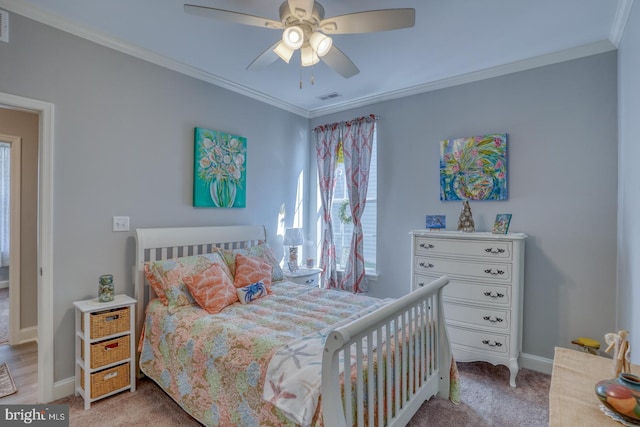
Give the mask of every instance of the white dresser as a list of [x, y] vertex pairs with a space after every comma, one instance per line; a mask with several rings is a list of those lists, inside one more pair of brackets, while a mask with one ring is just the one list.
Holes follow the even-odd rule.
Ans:
[[412, 290], [424, 285], [442, 275], [447, 275], [451, 282], [442, 290], [447, 328], [456, 361], [464, 362], [480, 360], [507, 366], [510, 371], [510, 386], [515, 387], [515, 379], [519, 369], [518, 361], [522, 346], [522, 321], [525, 233], [510, 233], [503, 235], [479, 232], [435, 231], [417, 230], [412, 232]]

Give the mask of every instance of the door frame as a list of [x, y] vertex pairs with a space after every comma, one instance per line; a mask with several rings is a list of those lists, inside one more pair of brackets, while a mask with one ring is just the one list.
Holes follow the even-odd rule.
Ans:
[[54, 395], [54, 339], [53, 316], [53, 165], [54, 131], [54, 104], [47, 102], [0, 92], [0, 106], [37, 113], [39, 117], [38, 154], [39, 163], [38, 172], [38, 220], [37, 248], [38, 284], [37, 292], [38, 300], [38, 316], [37, 337], [38, 343], [38, 402], [43, 403], [52, 402]]
[[9, 344], [14, 345], [20, 343], [20, 244], [21, 196], [20, 192], [21, 184], [21, 138], [17, 136], [0, 134], [0, 141], [8, 143], [10, 147], [10, 210], [9, 214], [10, 218], [10, 240], [9, 244], [10, 250], [9, 271]]

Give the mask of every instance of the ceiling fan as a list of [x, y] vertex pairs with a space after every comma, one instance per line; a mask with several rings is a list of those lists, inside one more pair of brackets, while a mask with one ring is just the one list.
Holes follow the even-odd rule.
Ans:
[[212, 7], [190, 4], [185, 4], [184, 9], [186, 13], [247, 25], [273, 29], [282, 30], [282, 38], [259, 55], [246, 69], [257, 70], [263, 69], [280, 58], [288, 64], [295, 50], [300, 50], [302, 67], [314, 65], [321, 60], [331, 68], [347, 79], [359, 73], [359, 69], [341, 50], [334, 46], [331, 38], [326, 34], [352, 34], [385, 31], [412, 27], [415, 23], [415, 9], [411, 8], [372, 10], [336, 16], [325, 19], [323, 5], [313, 0], [285, 0], [279, 8], [280, 21]]

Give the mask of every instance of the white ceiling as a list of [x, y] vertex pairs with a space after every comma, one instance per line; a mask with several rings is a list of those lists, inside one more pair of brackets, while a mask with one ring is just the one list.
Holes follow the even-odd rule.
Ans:
[[[416, 26], [411, 28], [377, 33], [340, 35], [333, 36], [334, 42], [360, 69], [360, 73], [348, 79], [341, 77], [321, 62], [313, 67], [301, 68], [297, 52], [288, 65], [280, 60], [261, 71], [246, 71], [247, 67], [255, 57], [278, 40], [281, 31], [218, 21], [184, 13], [182, 0], [0, 0], [0, 7], [122, 51], [249, 96], [306, 117], [313, 117], [381, 100], [394, 98], [609, 50], [616, 48], [633, 0], [321, 0], [326, 17], [374, 9], [411, 7], [416, 9]], [[279, 20], [278, 10], [282, 0], [187, 0], [188, 3], [204, 5]], [[325, 101], [317, 98], [336, 91], [341, 96]], [[315, 84], [309, 83], [313, 72]], [[302, 89], [298, 88], [302, 75]]]

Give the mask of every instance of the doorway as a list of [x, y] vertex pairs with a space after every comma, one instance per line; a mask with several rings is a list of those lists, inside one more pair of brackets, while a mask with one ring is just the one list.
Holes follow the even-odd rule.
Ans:
[[50, 103], [0, 92], [0, 108], [32, 112], [38, 115], [38, 137], [37, 216], [37, 260], [36, 264], [37, 298], [37, 330], [38, 348], [37, 401], [41, 403], [47, 403], [55, 400], [54, 383], [54, 362], [53, 357], [54, 349], [53, 308], [53, 160], [54, 126], [54, 105]]
[[[0, 134], [0, 195], [2, 202], [2, 212], [0, 212], [0, 268], [7, 277], [8, 287], [8, 293], [2, 290], [3, 306], [9, 309], [2, 311], [3, 321], [8, 325], [6, 336], [0, 337], [0, 343], [6, 340], [11, 346], [20, 342], [20, 275], [21, 207], [21, 138], [17, 136]], [[8, 300], [4, 300], [8, 295]]]

